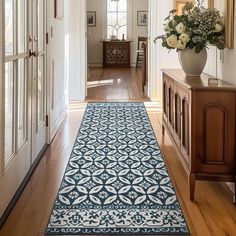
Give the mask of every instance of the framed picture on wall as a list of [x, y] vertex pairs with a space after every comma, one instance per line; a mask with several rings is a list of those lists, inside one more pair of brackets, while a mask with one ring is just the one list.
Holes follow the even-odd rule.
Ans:
[[87, 26], [90, 27], [96, 27], [96, 11], [87, 11]]
[[64, 0], [54, 0], [54, 10], [55, 18], [59, 19], [63, 19], [64, 17]]
[[148, 24], [148, 11], [137, 11], [137, 25], [140, 26], [147, 26]]

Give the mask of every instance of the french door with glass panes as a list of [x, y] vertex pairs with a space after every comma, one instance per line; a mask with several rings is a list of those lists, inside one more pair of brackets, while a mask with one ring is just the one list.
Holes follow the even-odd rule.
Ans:
[[4, 117], [4, 151], [1, 155], [1, 166], [0, 187], [1, 191], [0, 198], [0, 218], [13, 197], [36, 158], [46, 143], [46, 83], [45, 79], [46, 72], [46, 68], [45, 64], [46, 60], [45, 29], [46, 18], [45, 8], [46, 0], [3, 0], [4, 4], [5, 34], [5, 67], [2, 93], [4, 97], [5, 108]]

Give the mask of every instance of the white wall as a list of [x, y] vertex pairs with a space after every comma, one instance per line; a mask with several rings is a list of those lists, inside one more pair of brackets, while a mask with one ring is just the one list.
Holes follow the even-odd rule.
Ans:
[[162, 97], [162, 74], [160, 70], [163, 68], [180, 68], [180, 66], [177, 53], [174, 51], [169, 51], [165, 48], [163, 48], [161, 44], [161, 40], [158, 40], [156, 44], [154, 44], [154, 40], [156, 36], [164, 34], [163, 26], [164, 20], [169, 13], [170, 10], [173, 9], [173, 0], [166, 0], [165, 3], [163, 1], [149, 0], [150, 17], [149, 28], [149, 35], [150, 39], [149, 46], [149, 70], [148, 68], [149, 74], [149, 86], [148, 95], [152, 100], [156, 100], [161, 101]]
[[145, 37], [149, 36], [148, 35], [148, 26], [137, 26], [137, 11], [144, 10], [144, 11], [148, 11], [149, 9], [149, 0], [133, 0], [133, 11], [132, 15], [133, 20], [132, 21], [133, 25], [132, 30], [132, 39], [133, 41], [131, 51], [131, 63], [134, 64], [136, 63], [136, 52], [138, 44], [137, 42], [138, 38], [138, 36]]
[[86, 57], [87, 54], [86, 49], [87, 38], [86, 36], [87, 32], [86, 27], [86, 2], [88, 1], [82, 0], [71, 0], [67, 1], [68, 5], [68, 11], [67, 16], [68, 14], [66, 25], [67, 30], [68, 46], [69, 51], [67, 57], [68, 55], [68, 92], [69, 100], [84, 100], [86, 95], [87, 66], [87, 62]]
[[[218, 71], [220, 71], [221, 75], [223, 80], [236, 85], [236, 76], [235, 78], [236, 72], [236, 68], [235, 64], [236, 58], [236, 48], [232, 49], [225, 49], [220, 58], [218, 55]], [[236, 23], [234, 26], [234, 40], [236, 40]], [[235, 11], [236, 9], [236, 3], [235, 5]], [[235, 45], [236, 47], [236, 42]]]
[[[216, 77], [225, 81], [236, 85], [236, 80], [235, 76], [236, 72], [236, 68], [235, 64], [236, 58], [236, 48], [232, 49], [224, 49], [224, 51], [220, 51], [215, 48], [216, 47], [211, 47], [208, 51], [208, 61], [207, 66], [205, 71], [210, 74]], [[234, 38], [236, 41], [236, 24], [234, 24]], [[236, 10], [236, 4], [234, 4], [235, 9], [233, 10]]]
[[[96, 16], [97, 21], [96, 27], [88, 27], [88, 61], [90, 65], [95, 66], [102, 66], [103, 57], [102, 44], [100, 41], [106, 38], [106, 0], [87, 0], [87, 11], [96, 11]], [[137, 26], [137, 11], [143, 10], [148, 12], [148, 0], [128, 0], [128, 39], [135, 41], [131, 45], [131, 63], [135, 65], [136, 59], [137, 40], [138, 36], [144, 36], [144, 37], [148, 35], [148, 26]]]
[[[87, 10], [90, 11], [96, 11], [96, 27], [88, 27], [87, 31], [88, 33], [88, 60], [89, 64], [91, 64], [95, 66], [101, 66], [102, 64], [103, 59], [102, 42], [99, 42], [103, 39], [105, 39], [105, 26], [104, 28], [105, 22], [104, 16], [105, 10], [105, 0], [88, 0], [87, 3]], [[98, 4], [98, 1], [100, 1], [100, 4]]]

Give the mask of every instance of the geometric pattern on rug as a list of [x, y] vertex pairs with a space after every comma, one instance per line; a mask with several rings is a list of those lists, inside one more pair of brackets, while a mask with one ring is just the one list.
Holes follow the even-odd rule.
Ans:
[[170, 178], [153, 130], [143, 103], [89, 103], [88, 105], [67, 166], [45, 233], [50, 235], [117, 234], [145, 234], [168, 235], [189, 235], [189, 230]]

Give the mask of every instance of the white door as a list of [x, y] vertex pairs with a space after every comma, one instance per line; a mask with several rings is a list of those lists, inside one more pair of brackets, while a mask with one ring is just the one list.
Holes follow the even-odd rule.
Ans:
[[46, 98], [45, 89], [45, 50], [45, 42], [44, 25], [45, 19], [43, 4], [44, 0], [3, 0], [3, 4], [5, 24], [5, 69], [3, 75], [3, 83], [1, 89], [4, 99], [4, 125], [3, 135], [4, 151], [0, 153], [1, 161], [0, 190], [1, 188], [0, 201], [0, 217], [1, 217], [33, 163], [34, 160], [46, 142], [45, 111], [45, 102]]
[[30, 36], [31, 44], [30, 42], [31, 57], [32, 71], [31, 69], [32, 87], [32, 161], [35, 160], [46, 143], [46, 19], [46, 0], [31, 0], [32, 7], [30, 12], [32, 13], [30, 18], [32, 19], [30, 26]]

